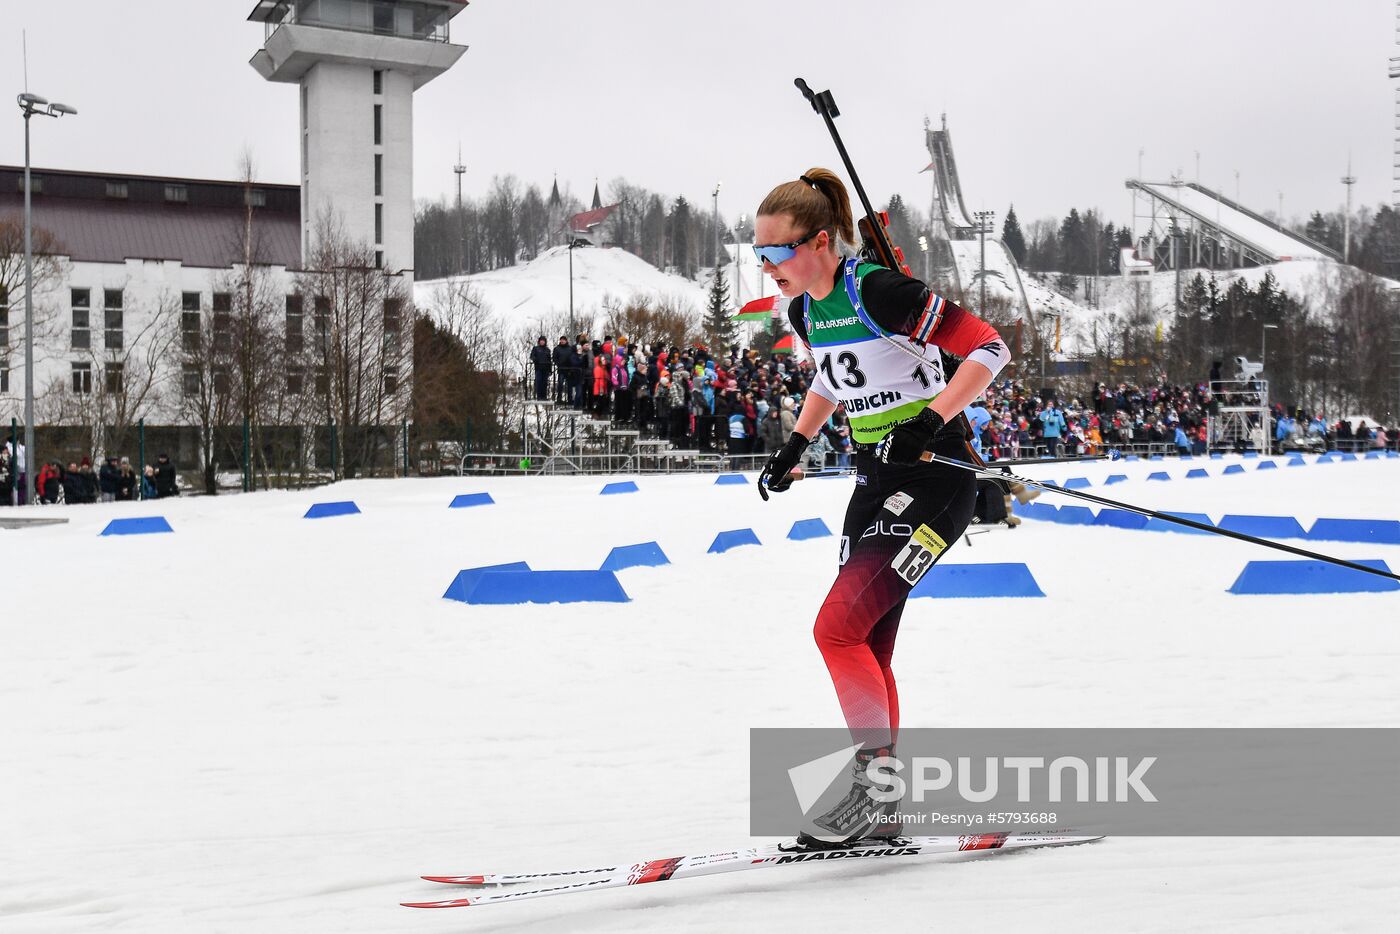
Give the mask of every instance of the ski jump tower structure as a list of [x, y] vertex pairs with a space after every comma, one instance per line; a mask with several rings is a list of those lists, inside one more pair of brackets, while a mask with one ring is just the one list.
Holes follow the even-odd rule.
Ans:
[[337, 222], [351, 240], [373, 244], [378, 267], [411, 277], [414, 266], [412, 161], [413, 95], [417, 89], [452, 66], [467, 49], [450, 43], [449, 20], [468, 6], [469, 0], [259, 0], [248, 19], [266, 24], [264, 46], [249, 61], [266, 80], [298, 84], [300, 89], [301, 239], [303, 264], [312, 255], [318, 222], [327, 217]]
[[986, 276], [989, 285], [999, 280], [999, 290], [1011, 293], [1013, 311], [1028, 316], [1030, 308], [1016, 261], [999, 236], [987, 235], [985, 245], [987, 254], [984, 262], [981, 255], [978, 224], [966, 206], [958, 174], [945, 113], [937, 130], [925, 120], [925, 143], [932, 162], [922, 171], [933, 173], [930, 215], [934, 240], [929, 246], [929, 269], [924, 273], [942, 288], [952, 287], [969, 296], [976, 292], [982, 277]]

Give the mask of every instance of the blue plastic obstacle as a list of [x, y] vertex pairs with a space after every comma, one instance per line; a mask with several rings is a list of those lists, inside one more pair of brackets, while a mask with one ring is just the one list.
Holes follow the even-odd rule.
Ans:
[[1081, 489], [1090, 487], [1092, 485], [1089, 479], [1084, 477], [1075, 477], [1067, 480], [1063, 486], [1066, 489]]
[[530, 566], [525, 562], [515, 562], [460, 570], [443, 595], [443, 598], [466, 602], [468, 597], [479, 581], [483, 574], [490, 572], [515, 571], [530, 571]]
[[1223, 453], [1216, 451], [1218, 452], [1211, 452], [1209, 455], [1210, 459], [1215, 460], [1223, 459]]
[[1381, 520], [1318, 518], [1307, 532], [1307, 538], [1315, 540], [1321, 540], [1386, 544], [1400, 544], [1400, 520]]
[[1259, 455], [1257, 451], [1253, 450], [1245, 450], [1242, 456], [1246, 459], [1250, 459], [1257, 458]]
[[1186, 479], [1201, 478], [1206, 478], [1210, 476], [1207, 470], [1203, 468], [1194, 468], [1189, 470], [1186, 475]]
[[617, 571], [635, 567], [650, 567], [668, 565], [670, 561], [656, 541], [650, 541], [631, 545], [614, 547], [600, 567], [603, 571]]
[[120, 518], [111, 520], [100, 534], [102, 536], [133, 535], [159, 533], [170, 533], [174, 531], [163, 516], [145, 517]]
[[1033, 501], [1027, 504], [1015, 506], [1014, 510], [1015, 514], [1024, 518], [1053, 521], [1058, 513], [1058, 507], [1052, 504]]
[[803, 540], [831, 536], [832, 532], [821, 518], [796, 520], [786, 537], [791, 540]]
[[1357, 461], [1355, 453], [1345, 452], [1340, 455], [1340, 459], [1344, 462], [1348, 462]]
[[1295, 517], [1226, 514], [1218, 524], [1219, 528], [1259, 537], [1272, 538], [1306, 538], [1305, 531]]
[[1128, 479], [1127, 475], [1121, 474], [1113, 474], [1108, 476], [1105, 481], [1105, 485], [1110, 485], [1122, 482], [1126, 482]]
[[1052, 517], [1054, 521], [1064, 524], [1091, 525], [1094, 521], [1094, 513], [1089, 507], [1074, 505], [1063, 505], [1057, 510], [1056, 514]]
[[1277, 469], [1277, 463], [1271, 460], [1262, 460], [1256, 467], [1256, 471], [1260, 471], [1270, 469]]
[[938, 564], [929, 570], [910, 593], [910, 597], [953, 598], [1038, 597], [1046, 596], [1025, 563], [990, 563], [986, 564]]
[[[1322, 561], [1303, 560], [1299, 561], [1249, 561], [1228, 591], [1235, 594], [1299, 594], [1384, 592], [1400, 590], [1400, 582]], [[1355, 563], [1381, 570], [1390, 571], [1388, 566], [1383, 560], [1360, 560]]]
[[1232, 464], [1226, 466], [1223, 472], [1223, 475], [1241, 474], [1245, 472], [1245, 467], [1241, 464]]
[[1129, 529], [1141, 529], [1145, 527], [1150, 517], [1131, 511], [1113, 508], [1103, 508], [1094, 520], [1095, 525]]
[[1178, 460], [1183, 461], [1189, 461], [1194, 459], [1192, 455], [1188, 454], [1181, 454], [1178, 456]]
[[1380, 451], [1373, 450], [1365, 452], [1364, 459], [1369, 460], [1373, 460], [1378, 459], [1382, 456]]
[[1333, 463], [1334, 459], [1331, 454], [1323, 454], [1318, 457], [1314, 463], [1317, 464], [1328, 464]]
[[337, 502], [316, 503], [310, 506], [303, 517], [309, 519], [315, 519], [345, 515], [352, 515], [361, 513], [358, 507], [353, 501], [335, 501]]
[[1400, 451], [1392, 450], [1387, 450], [1385, 453], [1385, 457], [1389, 459], [1392, 458], [1400, 458]]
[[1164, 471], [1155, 471], [1150, 473], [1147, 479], [1149, 480], [1166, 481], [1170, 481], [1171, 479], [1170, 475]]
[[610, 495], [639, 492], [635, 481], [628, 481], [611, 482], [606, 484], [600, 491], [600, 495]]
[[[1152, 516], [1142, 528], [1147, 531], [1166, 532], [1172, 532], [1207, 535], [1212, 534], [1206, 531], [1175, 523]], [[1207, 514], [1191, 512], [1164, 512], [1165, 514], [1211, 526], [1215, 525]]]
[[749, 483], [748, 477], [741, 473], [729, 473], [717, 475], [714, 485], [729, 485], [744, 486]]
[[454, 497], [448, 508], [465, 508], [483, 505], [493, 504], [495, 502], [490, 493], [478, 493], [460, 494]]
[[1164, 459], [1162, 454], [1151, 454], [1148, 459], [1150, 461], [1160, 461]]
[[485, 570], [478, 578], [464, 600], [467, 604], [504, 605], [595, 602], [624, 603], [630, 600], [613, 571], [599, 570]]
[[1306, 466], [1306, 461], [1300, 457], [1293, 457], [1289, 459], [1287, 466], [1294, 467]]
[[734, 530], [729, 530], [718, 533], [708, 550], [708, 553], [723, 553], [733, 548], [745, 545], [761, 545], [760, 541], [751, 528], [743, 528]]
[[1122, 458], [1126, 461], [1136, 461], [1141, 460], [1139, 456], [1135, 454], [1130, 454]]

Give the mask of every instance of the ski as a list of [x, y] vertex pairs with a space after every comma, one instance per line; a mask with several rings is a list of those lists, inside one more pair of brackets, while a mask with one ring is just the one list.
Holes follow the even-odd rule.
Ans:
[[808, 863], [931, 856], [978, 851], [1019, 849], [1080, 844], [1102, 839], [1101, 835], [1001, 832], [952, 836], [905, 837], [882, 843], [831, 850], [793, 850], [777, 844], [712, 854], [654, 859], [627, 865], [538, 873], [488, 873], [452, 876], [423, 876], [425, 880], [464, 885], [518, 886], [447, 900], [400, 903], [407, 908], [453, 908], [496, 904], [597, 889], [614, 888], [709, 875]]

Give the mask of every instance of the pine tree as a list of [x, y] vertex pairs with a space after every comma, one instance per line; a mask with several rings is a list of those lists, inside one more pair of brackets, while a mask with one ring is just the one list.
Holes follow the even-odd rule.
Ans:
[[905, 251], [907, 262], [911, 262], [917, 255], [918, 236], [910, 211], [900, 195], [896, 194], [890, 198], [887, 208], [890, 228], [889, 232], [892, 243]]
[[712, 282], [708, 293], [707, 306], [703, 327], [711, 352], [717, 354], [723, 353], [734, 343], [737, 335], [737, 326], [732, 317], [733, 311], [730, 307], [728, 276], [716, 273], [712, 278]]
[[692, 253], [692, 239], [691, 235], [692, 213], [689, 202], [681, 195], [676, 200], [669, 217], [669, 232], [671, 244], [671, 254], [672, 264], [681, 275], [690, 278], [696, 276], [697, 262]]
[[1019, 265], [1024, 265], [1027, 253], [1027, 248], [1024, 236], [1014, 209], [1014, 204], [1009, 208], [1003, 223], [1002, 240]]
[[1062, 251], [1060, 272], [1071, 275], [1084, 273], [1088, 266], [1084, 240], [1085, 231], [1083, 221], [1077, 209], [1072, 208], [1061, 224], [1059, 235]]

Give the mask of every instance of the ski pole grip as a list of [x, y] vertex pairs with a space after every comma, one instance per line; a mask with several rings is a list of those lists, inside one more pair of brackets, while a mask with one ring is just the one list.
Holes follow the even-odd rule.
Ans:
[[799, 77], [794, 80], [795, 86], [800, 90], [806, 100], [812, 105], [813, 109], [819, 112], [814, 93], [810, 88], [803, 78]]

